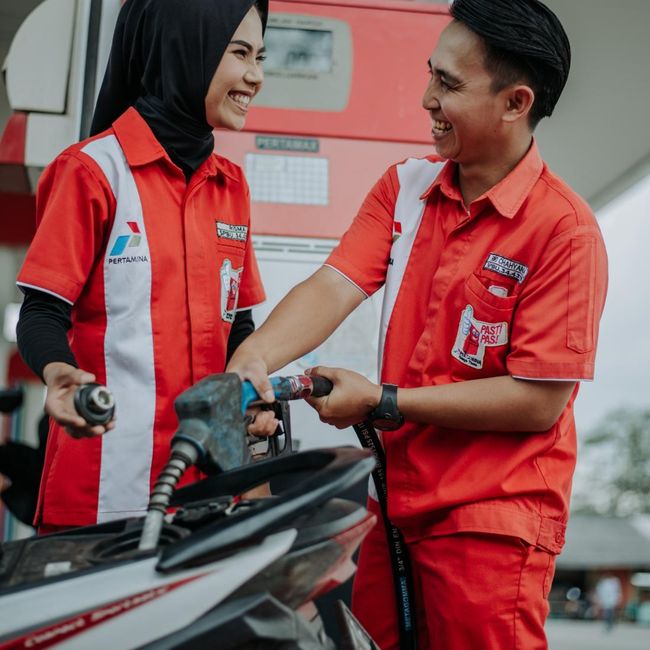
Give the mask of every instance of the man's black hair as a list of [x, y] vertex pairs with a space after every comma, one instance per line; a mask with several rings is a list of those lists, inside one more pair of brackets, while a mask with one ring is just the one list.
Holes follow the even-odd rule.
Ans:
[[570, 43], [565, 31], [556, 15], [539, 0], [455, 0], [450, 9], [451, 16], [479, 36], [485, 45], [485, 65], [493, 77], [492, 91], [497, 92], [519, 81], [525, 81], [535, 93], [535, 100], [529, 116], [530, 124], [533, 129], [542, 118], [551, 115], [566, 83], [570, 69], [571, 55]]

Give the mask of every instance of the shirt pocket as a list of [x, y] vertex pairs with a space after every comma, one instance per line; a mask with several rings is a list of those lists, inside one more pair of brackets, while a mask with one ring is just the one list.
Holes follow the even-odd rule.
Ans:
[[476, 302], [477, 308], [483, 313], [496, 315], [500, 317], [507, 313], [511, 316], [517, 299], [517, 295], [508, 295], [506, 296], [495, 293], [489, 288], [496, 284], [490, 277], [481, 277], [474, 272], [467, 280], [465, 284], [465, 295], [467, 299]]
[[217, 240], [217, 253], [219, 257], [230, 257], [235, 259], [242, 264], [246, 253], [246, 242], [233, 241], [227, 240]]
[[457, 324], [456, 336], [451, 350], [452, 362], [451, 374], [453, 379], [462, 380], [507, 374], [506, 357], [509, 350], [509, 338], [513, 312], [517, 299], [516, 295], [502, 296], [490, 291], [490, 278], [481, 278], [476, 274], [471, 274], [465, 283], [461, 308]]

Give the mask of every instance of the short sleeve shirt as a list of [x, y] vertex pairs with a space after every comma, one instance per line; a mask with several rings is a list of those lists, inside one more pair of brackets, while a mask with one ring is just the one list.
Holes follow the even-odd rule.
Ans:
[[100, 439], [73, 440], [55, 425], [51, 432], [41, 493], [41, 521], [46, 524], [76, 525], [140, 514], [146, 507], [151, 485], [168, 456], [170, 440], [178, 424], [172, 403], [178, 394], [208, 374], [224, 371], [228, 335], [237, 310], [249, 308], [265, 299], [250, 237], [249, 190], [241, 169], [224, 158], [212, 154], [187, 182], [137, 112], [130, 108], [107, 132], [68, 148], [43, 172], [37, 194], [37, 231], [18, 277], [18, 284], [53, 294], [72, 305], [71, 346], [80, 368], [92, 372], [116, 394], [116, 428]]
[[[380, 347], [382, 381], [409, 387], [443, 384], [506, 375], [529, 380], [592, 380], [598, 328], [607, 286], [606, 254], [597, 222], [587, 204], [545, 166], [534, 143], [510, 175], [466, 207], [456, 182], [456, 164], [432, 159], [411, 159], [390, 168], [369, 193], [355, 221], [327, 262], [369, 295], [385, 285]], [[387, 455], [389, 510], [392, 519], [410, 537], [467, 530], [515, 535], [558, 553], [563, 543], [576, 450], [573, 408], [575, 393], [556, 424], [546, 433], [475, 432], [410, 423], [383, 437]]]

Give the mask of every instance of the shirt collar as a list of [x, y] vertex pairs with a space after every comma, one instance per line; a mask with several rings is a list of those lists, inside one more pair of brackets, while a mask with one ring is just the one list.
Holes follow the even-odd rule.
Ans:
[[[162, 145], [158, 141], [145, 121], [135, 108], [131, 107], [116, 120], [112, 126], [114, 132], [124, 153], [129, 166], [138, 166], [147, 164], [164, 157], [172, 164]], [[233, 176], [219, 164], [215, 156], [211, 155], [202, 164], [196, 172], [200, 170], [208, 176], [213, 176], [220, 172], [228, 176]]]
[[[529, 150], [510, 173], [475, 201], [479, 201], [486, 198], [490, 201], [498, 213], [507, 218], [513, 218], [516, 214], [541, 175], [544, 164], [539, 152], [535, 139], [533, 140]], [[428, 190], [420, 197], [425, 200], [436, 188], [452, 200], [462, 201], [462, 196], [458, 187], [456, 171], [458, 165], [449, 159]]]
[[130, 166], [144, 165], [160, 158], [168, 158], [163, 147], [156, 139], [146, 122], [140, 115], [135, 108], [131, 107], [126, 111], [113, 123], [112, 128]]

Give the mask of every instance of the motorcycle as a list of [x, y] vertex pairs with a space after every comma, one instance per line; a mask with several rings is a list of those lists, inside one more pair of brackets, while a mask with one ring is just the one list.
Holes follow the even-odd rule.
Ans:
[[[376, 519], [360, 505], [337, 496], [368, 477], [375, 463], [368, 451], [354, 448], [329, 448], [291, 454], [287, 408], [278, 437], [287, 437], [280, 453], [278, 440], [269, 443], [269, 458], [250, 464], [243, 413], [260, 399], [251, 385], [234, 375], [209, 376], [182, 394], [174, 403], [180, 423], [172, 441], [170, 458], [155, 484], [146, 517], [118, 520], [0, 545], [0, 650], [23, 648], [181, 650], [217, 648], [225, 650], [267, 648], [306, 650], [337, 647], [325, 633], [313, 600], [347, 580], [354, 572], [353, 553]], [[326, 393], [332, 386], [305, 376], [272, 378], [276, 398], [284, 400]], [[340, 648], [376, 650], [376, 646], [344, 604], [339, 602]], [[89, 418], [105, 416], [114, 406], [107, 388], [94, 386], [79, 394], [77, 408]], [[195, 463], [208, 477], [186, 487], [174, 489], [186, 469]], [[250, 490], [268, 483], [270, 497], [246, 498]]]

